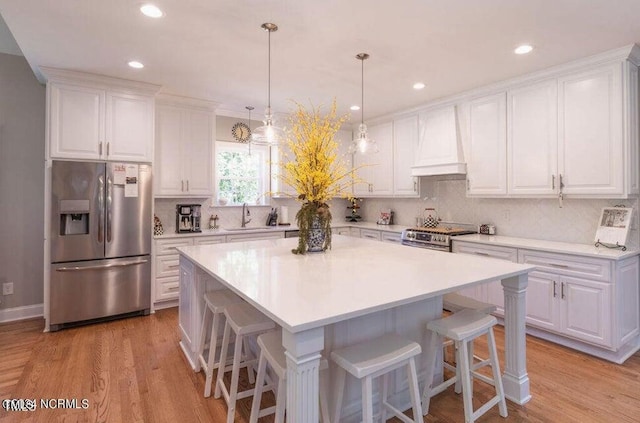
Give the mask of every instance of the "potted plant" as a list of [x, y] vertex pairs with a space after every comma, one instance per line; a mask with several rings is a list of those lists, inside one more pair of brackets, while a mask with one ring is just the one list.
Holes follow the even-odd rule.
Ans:
[[348, 115], [338, 117], [335, 99], [328, 113], [323, 115], [320, 108], [313, 107], [309, 111], [296, 102], [297, 109], [289, 118], [290, 128], [287, 133], [285, 142], [289, 149], [280, 177], [282, 181], [295, 189], [298, 201], [303, 203], [295, 217], [300, 231], [298, 247], [292, 251], [298, 255], [310, 252], [325, 251], [331, 247], [331, 222], [332, 216], [328, 202], [335, 197], [349, 197], [348, 189], [352, 187], [354, 183], [359, 182], [354, 169], [350, 168], [343, 157], [338, 157], [338, 145], [334, 138], [343, 123], [348, 119]]

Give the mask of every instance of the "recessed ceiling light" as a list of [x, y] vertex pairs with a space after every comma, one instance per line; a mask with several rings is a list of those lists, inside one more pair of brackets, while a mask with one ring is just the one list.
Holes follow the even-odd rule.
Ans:
[[529, 53], [530, 52], [534, 49], [533, 48], [531, 45], [528, 45], [524, 44], [526, 45], [521, 45], [517, 47], [514, 51], [515, 53], [520, 55]]
[[128, 65], [133, 68], [138, 69], [144, 68], [144, 66], [141, 62], [137, 61], [131, 61], [127, 63], [129, 64]]
[[165, 14], [158, 7], [152, 4], [144, 4], [144, 5], [140, 7], [140, 11], [145, 15], [152, 18], [159, 18], [163, 16]]
[[360, 110], [360, 106], [356, 105], [353, 105], [349, 108], [353, 111], [355, 111]]
[[425, 84], [421, 82], [416, 82], [418, 83], [413, 84], [413, 89], [417, 90], [421, 90], [421, 89], [425, 88], [426, 85]]

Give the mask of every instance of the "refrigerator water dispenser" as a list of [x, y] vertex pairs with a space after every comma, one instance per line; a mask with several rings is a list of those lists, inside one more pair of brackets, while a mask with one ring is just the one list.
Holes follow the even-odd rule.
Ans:
[[60, 200], [60, 235], [74, 235], [89, 234], [89, 200]]

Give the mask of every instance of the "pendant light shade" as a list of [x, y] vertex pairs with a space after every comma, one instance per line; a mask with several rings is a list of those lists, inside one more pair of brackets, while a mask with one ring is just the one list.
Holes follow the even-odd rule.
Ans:
[[361, 103], [360, 107], [361, 113], [361, 122], [359, 126], [358, 131], [354, 138], [352, 143], [349, 147], [349, 151], [351, 154], [355, 153], [360, 154], [377, 153], [378, 149], [375, 140], [371, 139], [368, 134], [367, 127], [364, 123], [364, 60], [369, 59], [369, 54], [365, 53], [356, 54], [356, 58], [361, 61]]
[[270, 44], [271, 33], [278, 30], [278, 25], [271, 23], [265, 23], [260, 26], [268, 32], [268, 106], [265, 112], [265, 117], [263, 121], [264, 125], [253, 129], [252, 140], [253, 144], [273, 146], [277, 145], [284, 137], [284, 131], [275, 125], [275, 119], [274, 121], [270, 101], [270, 83], [271, 61], [271, 42]]

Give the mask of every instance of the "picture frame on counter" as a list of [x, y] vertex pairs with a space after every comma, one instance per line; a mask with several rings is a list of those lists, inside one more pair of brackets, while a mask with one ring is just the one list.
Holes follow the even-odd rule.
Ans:
[[615, 248], [619, 247], [625, 250], [625, 248], [633, 214], [633, 208], [619, 207], [604, 207], [601, 212], [595, 236], [595, 246], [601, 245]]

